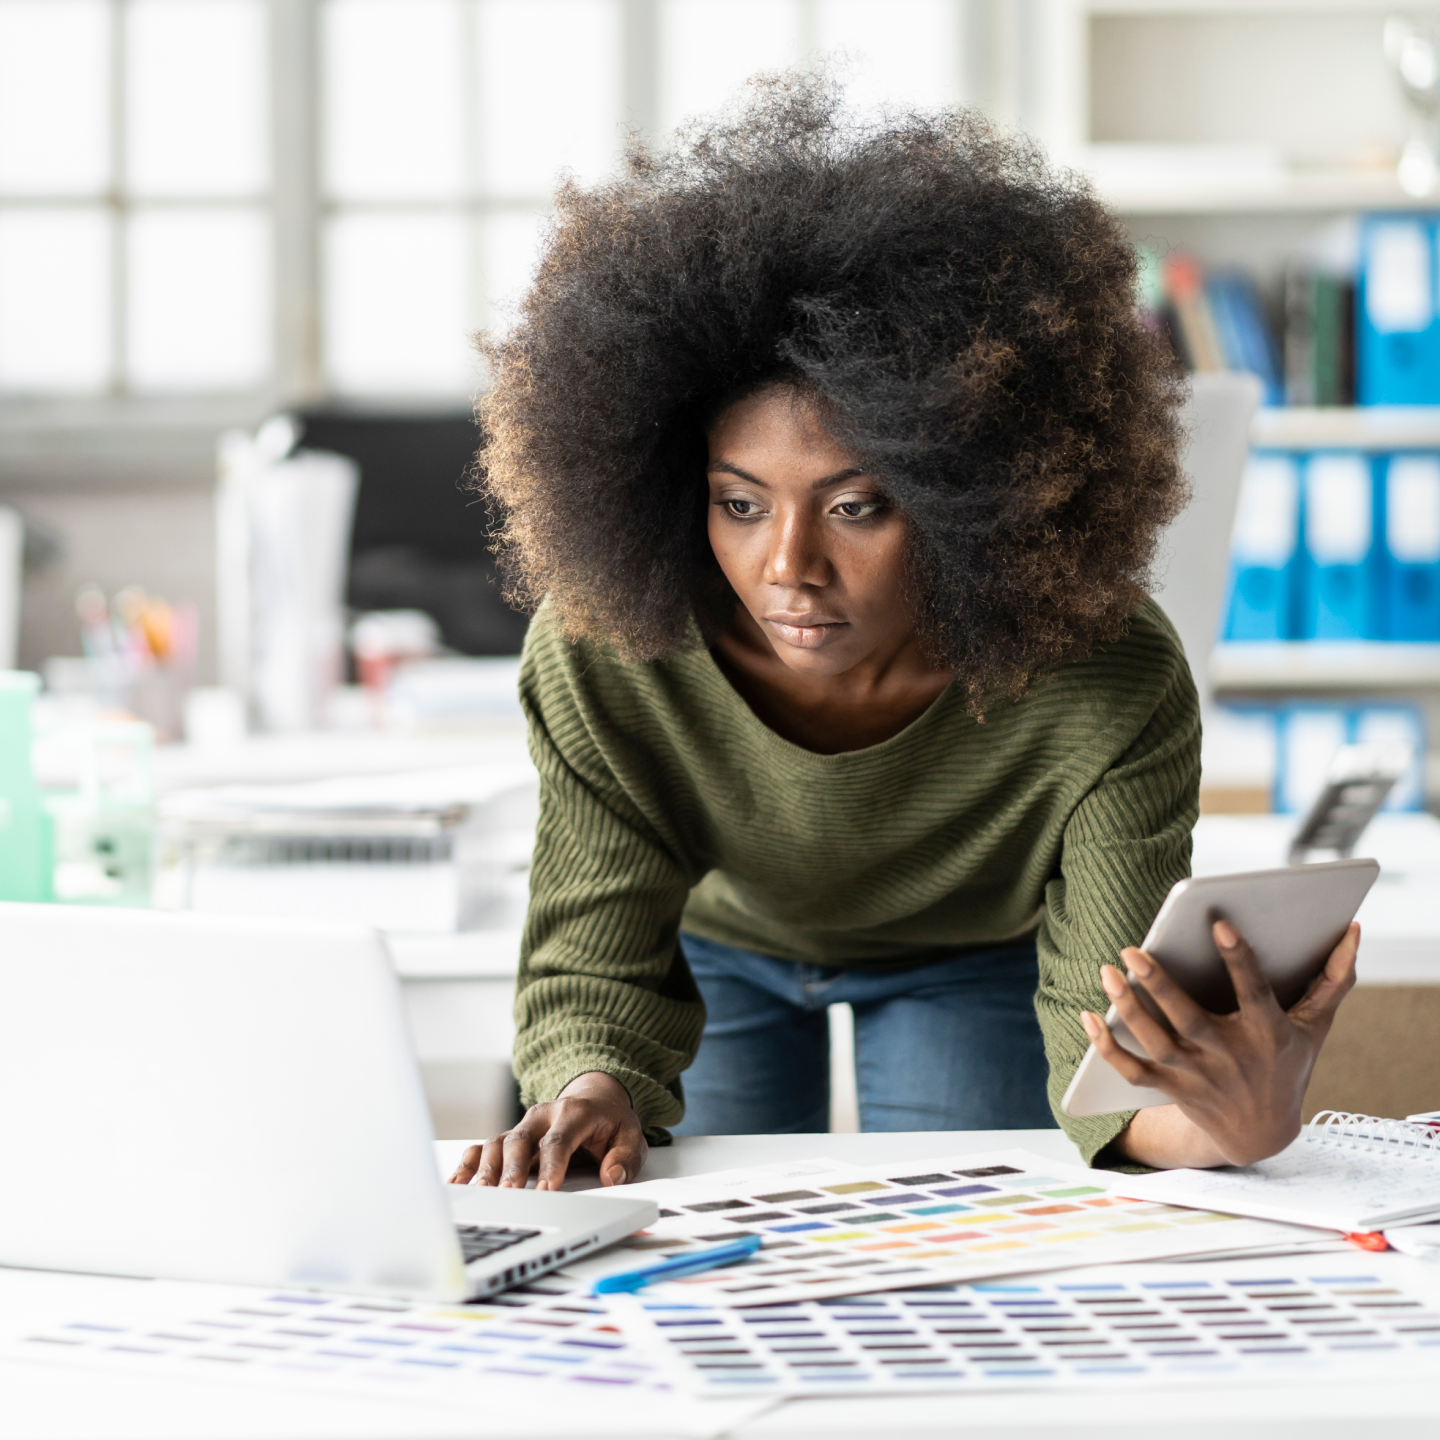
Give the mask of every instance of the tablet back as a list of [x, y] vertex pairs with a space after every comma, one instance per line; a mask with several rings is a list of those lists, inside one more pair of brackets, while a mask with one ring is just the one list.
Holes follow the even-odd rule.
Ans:
[[[1210, 933], [1215, 920], [1227, 919], [1248, 941], [1283, 1008], [1298, 1002], [1342, 936], [1380, 871], [1373, 859], [1352, 859], [1329, 863], [1183, 880], [1173, 887], [1141, 945], [1192, 998], [1212, 1013], [1225, 1014], [1237, 1009], [1235, 991]], [[1129, 1085], [1091, 1046], [1062, 1100], [1063, 1113], [1076, 1117], [1168, 1104], [1170, 1098], [1156, 1090]], [[1112, 1007], [1106, 1019], [1118, 1042], [1136, 1055], [1146, 1055]], [[1133, 987], [1152, 1012], [1155, 1004], [1137, 982]]]

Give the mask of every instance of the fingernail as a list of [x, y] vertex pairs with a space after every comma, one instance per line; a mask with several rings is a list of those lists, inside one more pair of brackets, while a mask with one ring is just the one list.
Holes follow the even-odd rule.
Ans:
[[1227, 948], [1232, 948], [1238, 944], [1240, 938], [1238, 933], [1228, 921], [1219, 920], [1214, 923], [1213, 934], [1219, 944]]
[[1150, 960], [1143, 952], [1137, 949], [1131, 948], [1121, 953], [1130, 972], [1134, 975], [1143, 978], [1149, 975], [1153, 968]]
[[1080, 1016], [1081, 1024], [1087, 1035], [1093, 1038], [1095, 1031], [1096, 1018], [1091, 1012], [1085, 1011], [1081, 1011]]
[[1101, 968], [1101, 984], [1107, 995], [1113, 999], [1123, 993], [1125, 987], [1124, 982], [1113, 967], [1107, 966]]

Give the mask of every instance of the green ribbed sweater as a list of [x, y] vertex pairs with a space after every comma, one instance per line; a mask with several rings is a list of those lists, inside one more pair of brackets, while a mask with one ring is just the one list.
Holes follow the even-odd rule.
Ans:
[[1035, 1003], [1050, 1065], [1050, 1099], [1058, 1120], [1090, 1161], [1128, 1122], [1128, 1114], [1069, 1120], [1057, 1104], [1087, 1046], [1078, 1012], [1108, 1008], [1097, 973], [1125, 945], [1140, 941], [1173, 882], [1187, 875], [1198, 799], [1200, 726], [1196, 693], [1174, 629], [1152, 602], [1134, 611], [1126, 638], [1043, 679], [1023, 701], [998, 707], [977, 722], [954, 685], [898, 736], [860, 751], [821, 755], [787, 742], [757, 718], [698, 641], [663, 662], [625, 663], [595, 645], [567, 643], [547, 606], [535, 616], [526, 643], [519, 685], [541, 783], [541, 803], [517, 996], [515, 1066], [526, 1104], [551, 1099], [577, 1074], [603, 1070], [621, 1081], [653, 1139], [684, 1114], [680, 1077], [699, 1045], [705, 1011], [677, 945], [677, 930], [792, 961], [842, 967], [916, 966], [963, 950], [1036, 936], [1040, 978]]

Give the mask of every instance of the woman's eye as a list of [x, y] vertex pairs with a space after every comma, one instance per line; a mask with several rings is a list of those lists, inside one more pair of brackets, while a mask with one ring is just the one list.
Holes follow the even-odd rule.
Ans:
[[737, 499], [729, 499], [722, 502], [728, 511], [730, 513], [738, 518], [748, 518], [758, 513], [760, 507], [754, 501]]
[[879, 500], [857, 500], [839, 503], [835, 508], [835, 512], [846, 518], [866, 518], [879, 512], [883, 507], [883, 502]]

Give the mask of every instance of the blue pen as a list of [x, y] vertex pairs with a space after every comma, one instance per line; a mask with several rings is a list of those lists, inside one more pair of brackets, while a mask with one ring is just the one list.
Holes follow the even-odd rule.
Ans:
[[606, 1277], [595, 1282], [591, 1290], [594, 1295], [613, 1293], [632, 1293], [654, 1282], [700, 1272], [742, 1260], [756, 1253], [762, 1247], [762, 1237], [753, 1234], [707, 1249], [687, 1254], [638, 1270]]

